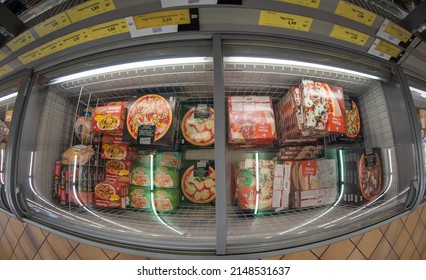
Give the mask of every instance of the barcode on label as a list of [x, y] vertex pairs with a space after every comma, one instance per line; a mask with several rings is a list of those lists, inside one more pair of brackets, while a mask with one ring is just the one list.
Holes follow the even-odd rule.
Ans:
[[140, 144], [144, 145], [148, 145], [151, 144], [151, 138], [140, 138], [139, 143]]
[[199, 168], [206, 167], [207, 165], [207, 161], [198, 161], [197, 164], [198, 169]]
[[153, 27], [152, 30], [153, 33], [157, 33], [162, 32], [162, 27]]

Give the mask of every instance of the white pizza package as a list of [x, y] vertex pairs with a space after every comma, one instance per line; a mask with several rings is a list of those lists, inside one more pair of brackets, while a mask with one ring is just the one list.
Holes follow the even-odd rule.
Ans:
[[380, 194], [383, 190], [383, 186], [382, 157], [380, 148], [375, 148], [371, 149], [351, 149], [339, 151], [342, 153], [341, 160], [344, 167], [342, 180], [344, 184], [342, 203], [353, 205], [362, 205], [376, 199], [380, 199]]
[[335, 133], [346, 133], [346, 128], [345, 124], [346, 118], [346, 114], [343, 89], [338, 86], [332, 85], [322, 82], [318, 82], [310, 80], [302, 80], [298, 86], [291, 87], [286, 95], [275, 105], [277, 120], [277, 127], [280, 132], [278, 142], [281, 144], [289, 142], [289, 139], [299, 139], [304, 138], [307, 140], [325, 136]]
[[273, 141], [277, 139], [274, 114], [272, 104], [272, 100], [270, 96], [228, 96], [228, 103], [229, 125], [229, 143], [233, 144], [266, 145], [270, 145]]
[[176, 122], [175, 117], [176, 96], [172, 95], [146, 94], [134, 99], [129, 100], [127, 107], [126, 125], [123, 134], [123, 141], [133, 146], [173, 148], [175, 135], [176, 130], [174, 126]]
[[179, 146], [183, 148], [187, 147], [191, 148], [195, 147], [200, 148], [212, 148], [214, 145], [215, 134], [214, 136], [214, 111], [213, 104], [205, 102], [196, 103], [192, 102], [190, 103], [181, 103], [180, 107]]

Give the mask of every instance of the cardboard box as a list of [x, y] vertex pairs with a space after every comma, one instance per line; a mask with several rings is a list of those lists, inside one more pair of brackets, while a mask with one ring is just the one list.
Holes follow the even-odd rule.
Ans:
[[212, 104], [206, 102], [204, 103], [181, 103], [179, 111], [180, 113], [179, 124], [179, 146], [182, 148], [212, 148], [214, 145], [215, 134], [214, 133], [214, 110]]
[[96, 185], [94, 189], [95, 193], [95, 207], [100, 208], [122, 209], [126, 209], [129, 204], [129, 184], [118, 182], [117, 180], [107, 179], [109, 180], [104, 180]]
[[128, 158], [128, 145], [124, 143], [123, 144], [122, 137], [120, 136], [105, 135], [102, 137], [101, 158], [105, 159], [122, 160]]
[[105, 167], [105, 178], [108, 179], [114, 179], [120, 182], [127, 183], [131, 182], [130, 181], [130, 161], [128, 160], [106, 160]]
[[144, 187], [131, 185], [130, 188], [130, 192], [129, 196], [130, 200], [130, 207], [136, 209], [140, 209], [147, 210], [152, 209], [151, 192], [151, 188], [149, 187]]
[[154, 189], [153, 191], [154, 205], [155, 210], [160, 212], [163, 211], [168, 211], [177, 209], [177, 208], [179, 204], [179, 189], [175, 188], [176, 189]]
[[123, 131], [125, 120], [125, 116], [126, 112], [123, 104], [118, 105], [106, 106], [100, 106], [96, 107], [94, 111], [93, 124], [93, 132], [101, 132], [105, 134], [121, 134]]
[[180, 184], [181, 188], [181, 201], [188, 203], [205, 204], [214, 202], [216, 193], [215, 172], [214, 165], [214, 161], [204, 160], [188, 160], [183, 162], [183, 167], [180, 174], [181, 178]]

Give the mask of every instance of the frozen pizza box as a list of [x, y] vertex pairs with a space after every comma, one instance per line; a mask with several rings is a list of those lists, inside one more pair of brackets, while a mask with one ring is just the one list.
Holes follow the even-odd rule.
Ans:
[[129, 199], [130, 201], [130, 208], [143, 210], [147, 210], [152, 209], [151, 192], [151, 188], [149, 187], [130, 185]]
[[230, 144], [244, 144], [267, 145], [277, 139], [274, 113], [272, 104], [272, 100], [270, 96], [228, 96], [229, 137], [228, 140]]
[[214, 133], [214, 112], [213, 105], [207, 102], [201, 103], [195, 103], [180, 103], [179, 136], [179, 146], [182, 148], [212, 148], [214, 145], [215, 134]]
[[377, 147], [372, 149], [350, 149], [341, 151], [342, 154], [341, 159], [343, 163], [341, 164], [346, 168], [342, 171], [343, 176], [342, 180], [345, 186], [343, 190], [342, 203], [353, 205], [362, 205], [371, 201], [379, 198], [383, 190], [383, 175], [381, 150]]
[[153, 168], [151, 167], [149, 162], [132, 162], [130, 169], [130, 184], [134, 185], [135, 186], [146, 187], [150, 187], [153, 182], [151, 182], [151, 181], [153, 177]]
[[179, 205], [179, 189], [175, 188], [176, 189], [159, 189], [155, 188], [152, 192], [154, 201], [153, 202], [155, 211], [161, 212], [164, 211], [168, 211], [177, 209]]
[[417, 116], [419, 121], [420, 129], [421, 127], [422, 131], [426, 131], [426, 109], [417, 109], [416, 112], [417, 112]]
[[160, 166], [154, 168], [154, 181], [153, 183], [155, 187], [160, 188], [178, 188], [179, 186], [179, 171], [177, 168], [171, 167], [164, 167]]
[[154, 154], [154, 166], [157, 167], [169, 167], [178, 169], [181, 165], [181, 160], [182, 156], [181, 152], [175, 151], [156, 151]]
[[214, 161], [208, 160], [187, 160], [183, 162], [183, 166], [180, 173], [181, 179], [180, 183], [181, 191], [181, 202], [200, 204], [206, 204], [214, 202], [216, 193], [215, 174]]
[[300, 88], [302, 100], [301, 101], [304, 118], [303, 125], [303, 130], [308, 130], [317, 135], [327, 135], [331, 133], [346, 133], [346, 114], [343, 90], [340, 86], [330, 85], [323, 82], [318, 82], [310, 80], [303, 80], [300, 84]]
[[176, 97], [172, 95], [166, 96], [155, 94], [146, 94], [134, 99], [129, 100], [127, 107], [127, 115], [125, 128], [123, 134], [123, 141], [129, 144], [144, 147], [154, 147], [173, 148], [174, 146], [176, 130], [174, 126], [176, 122], [175, 110], [176, 102]]
[[119, 134], [123, 132], [125, 117], [126, 112], [125, 107], [123, 104], [117, 105], [97, 106], [94, 111], [93, 120], [93, 132], [101, 132], [105, 134]]
[[95, 191], [95, 207], [98, 208], [124, 209], [126, 209], [129, 203], [129, 184], [120, 182], [116, 180], [110, 179], [106, 179], [96, 185], [94, 189]]
[[105, 159], [116, 160], [122, 160], [127, 159], [128, 155], [128, 145], [124, 143], [121, 136], [104, 135], [102, 138], [101, 154], [101, 158]]
[[115, 179], [119, 181], [119, 182], [128, 183], [130, 182], [130, 160], [106, 160], [105, 165], [105, 175], [106, 179]]

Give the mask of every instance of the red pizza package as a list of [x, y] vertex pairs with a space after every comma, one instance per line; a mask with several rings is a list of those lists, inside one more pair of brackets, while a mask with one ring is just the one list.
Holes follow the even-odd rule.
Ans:
[[111, 179], [107, 179], [95, 185], [95, 207], [100, 208], [113, 208], [126, 209], [129, 203], [129, 184], [120, 182], [116, 180]]
[[119, 181], [119, 182], [128, 183], [130, 182], [130, 161], [128, 160], [107, 160], [105, 164], [105, 178], [108, 179], [115, 179]]
[[243, 144], [268, 145], [277, 139], [274, 115], [271, 97], [267, 96], [228, 96], [229, 122], [229, 143], [234, 144]]
[[93, 131], [98, 132], [102, 132], [105, 134], [119, 134], [123, 132], [124, 125], [125, 121], [125, 104], [119, 104], [116, 105], [99, 106], [95, 108], [93, 122]]
[[119, 136], [105, 135], [102, 138], [101, 154], [101, 158], [115, 160], [123, 160], [127, 158], [128, 158], [128, 145], [122, 142], [122, 137]]

